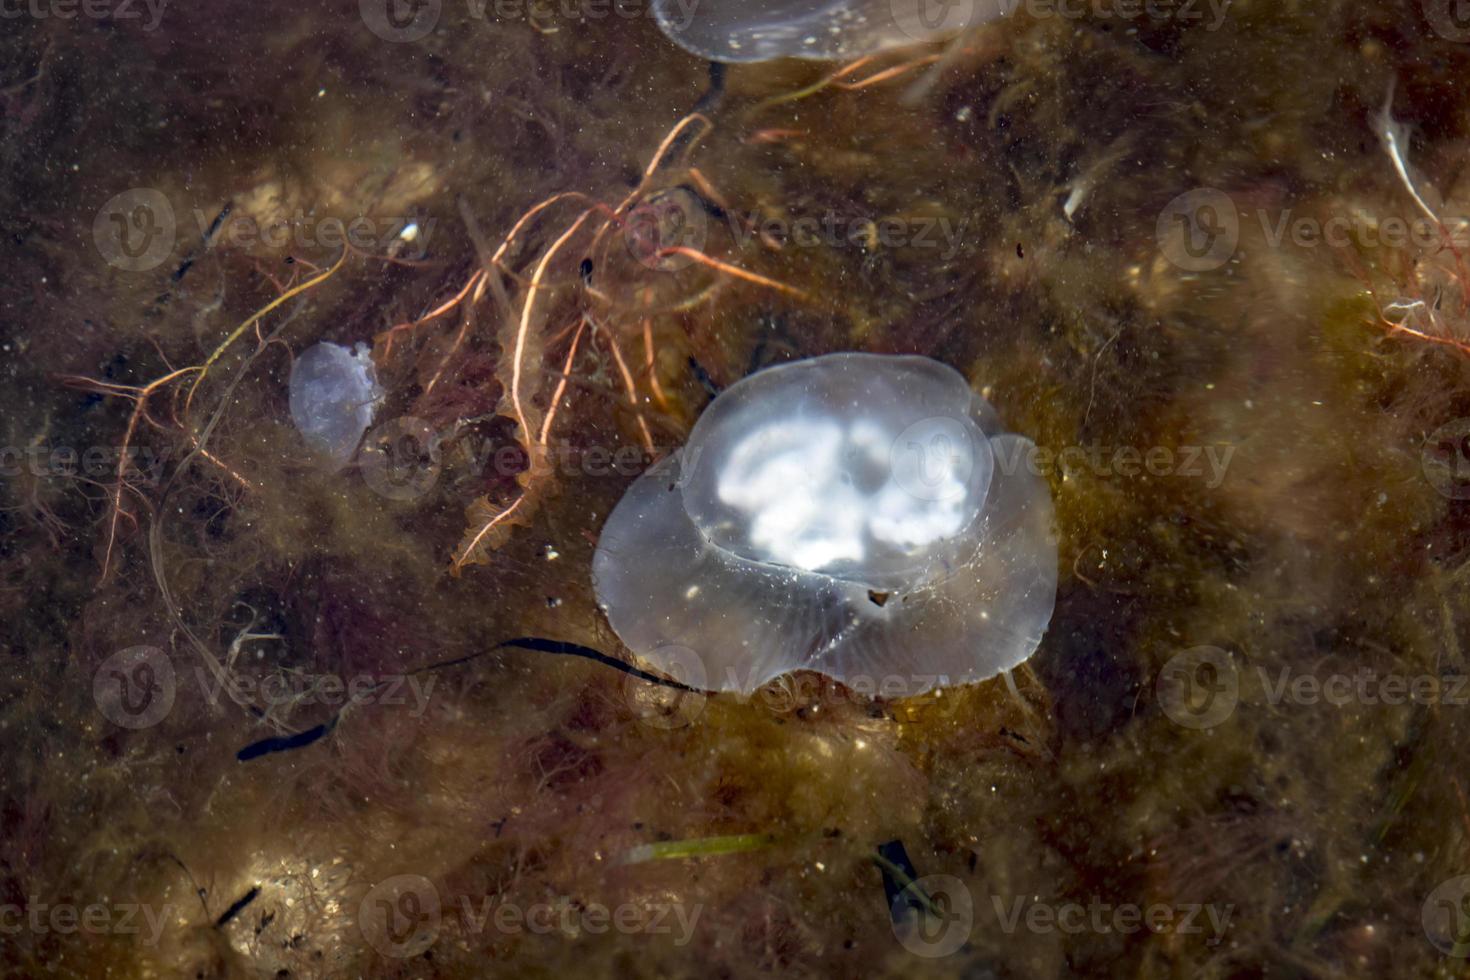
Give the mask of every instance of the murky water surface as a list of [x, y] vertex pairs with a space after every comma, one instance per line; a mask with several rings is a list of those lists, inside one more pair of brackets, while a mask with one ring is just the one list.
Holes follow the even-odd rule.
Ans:
[[[12, 977], [952, 976], [1461, 977], [1470, 951], [1470, 814], [1466, 564], [1470, 559], [1469, 31], [1452, 2], [1008, 3], [273, 2], [81, 4], [34, 0], [0, 7], [0, 366], [0, 965]], [[847, 351], [925, 357], [958, 371], [960, 398], [852, 378], [752, 407], [696, 461], [694, 423], [742, 378], [802, 359]], [[651, 514], [701, 494], [676, 549], [637, 529], [603, 540], [604, 522], [633, 485]], [[1005, 649], [1036, 652], [1007, 672], [964, 684], [1023, 600], [1029, 613]], [[649, 618], [598, 607], [612, 577], [645, 600]], [[954, 624], [928, 645], [910, 624]], [[990, 507], [1011, 486], [1035, 505]]]

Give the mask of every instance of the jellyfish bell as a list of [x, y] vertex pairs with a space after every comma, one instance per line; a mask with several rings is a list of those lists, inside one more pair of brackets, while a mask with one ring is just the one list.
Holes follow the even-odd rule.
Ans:
[[354, 350], [328, 341], [311, 346], [295, 358], [289, 382], [289, 407], [293, 422], [307, 444], [333, 468], [339, 469], [351, 460], [383, 399], [368, 347], [360, 342]]
[[720, 394], [697, 422], [685, 447], [638, 478], [615, 508], [603, 528], [593, 565], [594, 589], [616, 633], [635, 654], [661, 669], [671, 650], [696, 652], [711, 690], [753, 691], [774, 677], [796, 670], [814, 670], [844, 682], [899, 677], [905, 693], [986, 679], [1023, 662], [1036, 650], [1053, 610], [1057, 575], [1052, 503], [1045, 483], [1023, 464], [1033, 447], [1029, 440], [1002, 432], [994, 410], [952, 369], [928, 358], [845, 353], [799, 361], [758, 372]]
[[659, 28], [683, 49], [708, 60], [733, 63], [756, 62], [786, 57], [816, 60], [849, 60], [892, 48], [945, 40], [969, 28], [1006, 15], [1019, 5], [1020, 0], [654, 0], [653, 9]]
[[689, 445], [699, 449], [685, 468], [684, 509], [710, 542], [734, 555], [859, 582], [876, 589], [911, 584], [915, 576], [931, 576], [967, 557], [961, 533], [983, 509], [994, 467], [992, 450], [978, 422], [969, 416], [975, 399], [954, 371], [930, 359], [849, 354], [781, 366], [754, 374], [708, 408], [690, 434]]

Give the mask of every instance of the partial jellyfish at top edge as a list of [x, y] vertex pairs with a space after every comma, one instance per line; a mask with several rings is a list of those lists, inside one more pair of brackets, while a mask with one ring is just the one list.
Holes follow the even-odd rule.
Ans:
[[737, 63], [789, 58], [820, 60], [851, 60], [891, 48], [945, 40], [969, 28], [1004, 16], [1018, 7], [1020, 0], [654, 0], [653, 11], [660, 29], [681, 48], [710, 61]]
[[686, 445], [635, 480], [604, 524], [593, 563], [595, 593], [617, 635], [640, 659], [694, 687], [747, 692], [795, 669], [816, 671], [852, 685], [897, 678], [902, 695], [986, 679], [1023, 663], [1037, 648], [1053, 613], [1057, 578], [1057, 547], [1049, 487], [1030, 467], [1033, 442], [1002, 431], [993, 408], [954, 369], [925, 357], [841, 353], [790, 363], [755, 373], [720, 394], [695, 424]]

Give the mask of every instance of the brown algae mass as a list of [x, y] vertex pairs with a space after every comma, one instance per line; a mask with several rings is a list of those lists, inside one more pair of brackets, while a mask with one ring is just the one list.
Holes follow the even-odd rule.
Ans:
[[[0, 964], [15, 977], [766, 976], [1461, 976], [1470, 863], [1466, 664], [1470, 309], [1465, 260], [1469, 38], [1445, 3], [1032, 4], [934, 43], [712, 68], [673, 43], [637, 4], [224, 3], [10, 7], [0, 39], [0, 148], [7, 274], [0, 281], [0, 574]], [[748, 694], [679, 683], [625, 647], [595, 604], [591, 574], [600, 529], [631, 484], [682, 447], [712, 399], [759, 370], [839, 352], [921, 356], [949, 366], [1034, 445], [1016, 464], [1050, 490], [1058, 551], [1055, 613], [1034, 655], [1009, 675], [938, 688], [905, 667], [845, 679], [790, 672]], [[292, 366], [317, 344], [366, 345], [383, 403], [339, 470], [324, 465], [291, 417]], [[881, 581], [867, 601], [885, 611], [901, 598]]]

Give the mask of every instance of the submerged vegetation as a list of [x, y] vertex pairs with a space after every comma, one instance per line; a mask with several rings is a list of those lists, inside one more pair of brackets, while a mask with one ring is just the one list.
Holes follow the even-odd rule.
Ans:
[[[1460, 876], [1470, 874], [1466, 665], [1470, 302], [1466, 276], [1470, 41], [1435, 4], [1236, 1], [1218, 19], [1022, 10], [952, 40], [841, 63], [783, 61], [715, 70], [671, 45], [648, 16], [609, 16], [599, 4], [440, 6], [432, 29], [408, 41], [355, 5], [224, 2], [165, 8], [154, 29], [121, 17], [16, 17], [0, 37], [0, 166], [4, 167], [0, 496], [0, 963], [10, 976], [266, 977], [556, 975], [1461, 976]], [[1060, 591], [1042, 647], [1014, 676], [921, 694], [791, 674], [746, 697], [698, 691], [643, 670], [596, 609], [589, 573], [602, 522], [636, 475], [680, 446], [711, 396], [763, 366], [843, 350], [922, 354], [956, 367], [1035, 453], [1057, 509]], [[352, 466], [323, 465], [291, 423], [288, 382], [294, 357], [320, 342], [369, 345], [385, 400]], [[59, 929], [45, 909], [95, 907], [107, 918]]]

